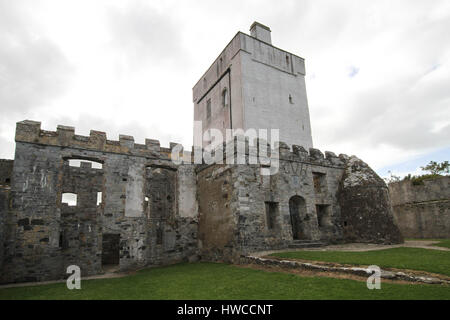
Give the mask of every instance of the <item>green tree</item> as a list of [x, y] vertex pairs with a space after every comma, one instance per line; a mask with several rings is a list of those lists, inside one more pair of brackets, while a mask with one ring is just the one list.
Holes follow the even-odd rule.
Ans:
[[439, 163], [435, 161], [429, 161], [431, 162], [427, 165], [420, 168], [424, 171], [428, 171], [432, 174], [434, 175], [449, 174], [450, 166], [449, 161], [446, 161]]

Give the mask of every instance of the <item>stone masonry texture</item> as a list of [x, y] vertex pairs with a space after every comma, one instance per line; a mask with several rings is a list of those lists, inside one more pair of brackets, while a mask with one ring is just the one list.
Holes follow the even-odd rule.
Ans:
[[411, 238], [450, 238], [450, 176], [444, 176], [437, 178], [424, 180], [422, 184], [414, 185], [410, 180], [406, 180], [389, 184], [389, 190], [394, 212], [395, 221], [404, 237]]
[[[107, 141], [105, 133], [92, 130], [89, 137], [76, 135], [73, 127], [58, 126], [56, 131], [41, 131], [39, 122], [24, 121], [17, 123], [15, 160], [1, 162], [3, 183], [0, 189], [0, 249], [1, 283], [51, 280], [65, 278], [68, 265], [79, 265], [84, 276], [102, 273], [106, 265], [117, 264], [121, 271], [150, 266], [197, 260], [239, 262], [241, 256], [255, 251], [287, 248], [293, 241], [314, 240], [330, 243], [356, 241], [392, 243], [401, 242], [402, 238], [392, 219], [392, 211], [386, 185], [365, 163], [356, 158], [312, 149], [308, 151], [300, 146], [289, 146], [280, 142], [277, 147], [279, 167], [273, 175], [262, 175], [264, 166], [250, 161], [250, 157], [265, 141], [254, 144], [245, 141], [244, 164], [223, 164], [216, 160], [213, 164], [196, 165], [189, 163], [175, 164], [171, 159], [171, 148], [162, 148], [156, 140], [146, 139], [145, 145], [135, 144], [133, 137], [121, 135], [119, 141]], [[236, 138], [230, 148], [226, 145], [224, 159], [236, 156]], [[69, 194], [72, 200], [64, 199]]]
[[382, 179], [365, 163], [356, 157], [353, 156], [347, 159], [344, 175], [341, 181], [338, 193], [338, 198], [342, 213], [343, 233], [343, 238], [349, 241], [355, 241], [381, 243], [391, 244], [403, 242], [403, 238], [394, 222], [392, 206], [390, 201], [388, 188]]
[[[269, 28], [255, 22], [250, 36], [239, 31], [193, 88], [194, 118], [203, 124], [194, 123], [194, 141], [198, 142], [192, 152], [184, 152], [181, 163], [177, 154], [181, 146], [171, 142], [169, 148], [162, 148], [158, 140], [146, 139], [144, 144], [136, 144], [132, 136], [120, 135], [118, 141], [109, 140], [104, 132], [91, 130], [89, 136], [75, 135], [75, 128], [61, 125], [54, 131], [41, 130], [41, 122], [26, 120], [16, 123], [16, 147], [14, 160], [0, 160], [0, 283], [53, 280], [67, 277], [66, 270], [69, 265], [79, 265], [82, 277], [102, 273], [113, 265], [121, 271], [197, 260], [239, 263], [243, 257], [255, 251], [279, 249], [311, 243], [337, 243], [351, 241], [397, 243], [404, 241], [394, 220], [387, 186], [367, 164], [357, 158], [313, 149], [309, 111], [306, 92], [304, 59], [272, 45]], [[211, 162], [202, 157], [204, 163], [192, 163], [199, 152], [208, 154], [209, 129], [217, 129], [226, 139], [227, 143], [215, 147]], [[273, 145], [248, 133], [259, 129], [279, 129], [279, 140], [270, 134]], [[235, 132], [228, 137], [228, 129], [242, 129], [247, 136]], [[255, 155], [263, 156], [256, 162]]]

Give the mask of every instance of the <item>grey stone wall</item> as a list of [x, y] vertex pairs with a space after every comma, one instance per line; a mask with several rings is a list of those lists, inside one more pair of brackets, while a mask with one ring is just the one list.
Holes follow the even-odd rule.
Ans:
[[4, 186], [0, 186], [0, 270], [3, 270], [4, 250], [5, 243], [6, 237], [5, 238], [6, 226], [7, 216], [8, 212], [9, 198], [9, 187]]
[[[341, 240], [340, 211], [336, 196], [343, 171], [343, 162], [332, 153], [327, 153], [327, 159], [319, 150], [311, 149], [309, 153], [301, 147], [294, 146], [292, 153], [286, 145], [280, 143], [279, 169], [277, 174], [266, 176], [261, 174], [261, 167], [257, 165], [236, 165], [234, 169], [236, 199], [238, 199], [238, 230], [241, 252], [246, 253], [254, 251], [286, 247], [294, 240], [323, 240], [329, 242], [335, 242]], [[323, 219], [324, 224], [319, 224], [317, 205], [327, 205], [327, 217]], [[323, 189], [315, 189], [313, 175], [321, 173], [323, 180]], [[269, 202], [275, 209], [275, 217], [273, 225], [269, 226]], [[294, 201], [301, 201], [297, 206]], [[295, 235], [295, 229], [299, 234]]]
[[[58, 195], [57, 202], [57, 207], [60, 207], [60, 215], [59, 226], [59, 238], [52, 237], [52, 245], [56, 247], [56, 241], [58, 238], [58, 246], [61, 250], [62, 260], [62, 272], [61, 277], [64, 277], [64, 267], [71, 265], [77, 265], [81, 268], [83, 276], [97, 274], [102, 271], [101, 259], [102, 249], [101, 245], [102, 237], [101, 217], [103, 213], [101, 204], [97, 207], [97, 192], [102, 192], [104, 181], [104, 173], [102, 169], [96, 169], [88, 162], [81, 162], [80, 167], [75, 167], [69, 166], [69, 160], [64, 160], [62, 167], [62, 179], [60, 189], [61, 193], [73, 193], [77, 195], [77, 201], [76, 206], [69, 206], [65, 203], [58, 204], [61, 200], [61, 196]], [[52, 217], [47, 217], [46, 221], [51, 221]]]
[[197, 188], [198, 192], [199, 214], [199, 225], [198, 229], [199, 239], [199, 246], [202, 259], [212, 261], [219, 261], [228, 260], [235, 255], [238, 243], [236, 238], [237, 226], [235, 211], [236, 201], [233, 189], [232, 167], [225, 165], [214, 165], [202, 169], [198, 171], [198, 183]]
[[353, 155], [352, 157], [347, 160], [346, 167], [339, 191], [339, 200], [343, 225], [343, 236], [346, 241], [353, 241], [392, 244], [393, 243], [402, 243], [403, 239], [397, 226], [394, 221], [392, 206], [390, 201], [388, 189], [383, 180], [365, 163]]
[[[276, 174], [263, 176], [261, 164], [249, 164], [249, 154], [255, 151], [246, 141], [246, 164], [236, 164], [232, 165], [218, 164], [198, 168], [199, 224], [200, 249], [203, 258], [236, 262], [240, 255], [262, 250], [270, 250], [287, 247], [295, 241], [309, 240], [333, 243], [346, 241], [396, 243], [403, 241], [393, 221], [391, 206], [386, 185], [369, 167], [358, 159], [358, 167], [353, 159], [345, 155], [336, 156], [332, 151], [323, 153], [316, 149], [307, 150], [294, 144], [292, 152], [284, 142], [279, 144], [279, 168]], [[229, 160], [230, 154], [224, 157]]]
[[[38, 122], [25, 121], [17, 123], [16, 138], [16, 152], [10, 186], [2, 187], [0, 195], [0, 222], [3, 247], [1, 255], [3, 263], [0, 283], [49, 280], [63, 278], [68, 265], [74, 264], [81, 267], [82, 276], [102, 273], [106, 263], [119, 263], [119, 270], [130, 270], [146, 266], [198, 260], [239, 262], [241, 255], [255, 251], [285, 248], [296, 241], [308, 240], [334, 243], [344, 241], [398, 242], [400, 235], [393, 222], [387, 188], [379, 177], [359, 159], [313, 149], [306, 150], [293, 144], [292, 149], [280, 142], [273, 155], [274, 167], [252, 162], [251, 155], [258, 154], [265, 140], [255, 145], [245, 142], [245, 164], [221, 164], [219, 160], [234, 158], [239, 148], [235, 145], [225, 145], [226, 154], [215, 153], [216, 163], [209, 165], [175, 164], [171, 159], [171, 149], [161, 148], [158, 141], [147, 139], [145, 145], [135, 144], [132, 137], [121, 135], [119, 141], [108, 141], [104, 133], [92, 130], [89, 137], [75, 135], [74, 128], [59, 126], [56, 132], [41, 130]], [[76, 202], [62, 199], [67, 193], [76, 194]], [[263, 171], [275, 169], [272, 175], [264, 175]], [[348, 226], [352, 231], [350, 238]]]
[[413, 185], [411, 181], [407, 180], [389, 184], [389, 192], [393, 205], [395, 221], [404, 237], [413, 238], [450, 238], [450, 176], [424, 180], [422, 185]]
[[6, 225], [7, 216], [8, 212], [9, 200], [10, 188], [11, 180], [13, 165], [13, 160], [0, 159], [0, 270], [2, 270], [4, 253]]
[[[40, 130], [40, 122], [25, 121], [17, 123], [16, 138], [16, 150], [11, 189], [12, 205], [5, 227], [3, 266], [0, 282], [39, 281], [64, 278], [67, 265], [74, 264], [80, 266], [82, 275], [102, 273], [102, 234], [119, 234], [119, 266], [121, 270], [133, 269], [144, 266], [170, 263], [197, 259], [197, 213], [180, 216], [178, 208], [189, 206], [196, 210], [190, 197], [185, 196], [186, 191], [180, 193], [178, 181], [188, 181], [192, 186], [196, 180], [191, 170], [179, 170], [170, 160], [170, 149], [160, 148], [159, 142], [147, 139], [145, 145], [134, 144], [133, 137], [120, 136], [120, 141], [109, 141], [103, 132], [92, 131], [89, 137], [75, 135], [73, 128], [59, 126], [56, 132]], [[63, 193], [75, 193], [78, 201], [74, 207], [61, 202]], [[69, 166], [69, 162], [75, 159], [81, 159], [80, 167]], [[89, 161], [94, 161], [101, 165], [101, 169], [92, 167]], [[101, 201], [96, 203], [100, 191]], [[179, 202], [188, 199], [187, 204]]]
[[9, 185], [10, 186], [14, 160], [0, 159], [0, 186], [3, 185]]

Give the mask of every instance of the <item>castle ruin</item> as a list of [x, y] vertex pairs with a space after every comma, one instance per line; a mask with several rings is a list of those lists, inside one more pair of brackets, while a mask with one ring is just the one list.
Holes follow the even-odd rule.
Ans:
[[[208, 128], [229, 129], [280, 128], [280, 142], [270, 146], [269, 151], [276, 154], [278, 166], [275, 174], [263, 174], [266, 164], [251, 162], [252, 155], [259, 153], [268, 141], [243, 139], [243, 162], [218, 161], [238, 157], [239, 136], [233, 137], [222, 145], [223, 154], [212, 163], [176, 162], [173, 158], [180, 146], [172, 143], [169, 148], [161, 147], [158, 140], [145, 139], [145, 144], [136, 144], [132, 136], [120, 135], [119, 141], [108, 140], [104, 132], [91, 130], [89, 137], [77, 135], [74, 127], [58, 126], [55, 132], [42, 130], [40, 122], [26, 120], [17, 123], [15, 159], [0, 161], [0, 283], [51, 280], [65, 278], [68, 265], [79, 265], [83, 276], [102, 273], [108, 265], [116, 265], [119, 270], [131, 270], [143, 267], [199, 260], [239, 263], [242, 256], [256, 251], [344, 242], [398, 243], [404, 241], [394, 221], [387, 186], [368, 165], [356, 157], [313, 149], [304, 81], [305, 72], [303, 59], [272, 46], [269, 28], [256, 23], [252, 27], [250, 36], [239, 32], [194, 88], [194, 117], [204, 125], [200, 135], [205, 136]], [[194, 159], [194, 153], [184, 152], [186, 159]]]

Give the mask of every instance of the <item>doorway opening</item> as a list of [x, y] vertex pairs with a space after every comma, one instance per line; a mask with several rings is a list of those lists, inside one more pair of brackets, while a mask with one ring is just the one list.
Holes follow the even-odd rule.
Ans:
[[120, 259], [120, 234], [103, 234], [102, 245], [102, 267], [104, 271], [110, 271], [110, 272], [118, 270]]
[[302, 221], [302, 217], [306, 215], [306, 204], [305, 199], [297, 195], [290, 198], [289, 203], [289, 207], [291, 224], [292, 228], [293, 240], [302, 240], [306, 239], [304, 228]]
[[316, 204], [316, 210], [318, 222], [319, 229], [327, 228], [327, 227], [331, 226], [330, 206], [331, 205], [328, 205]]

